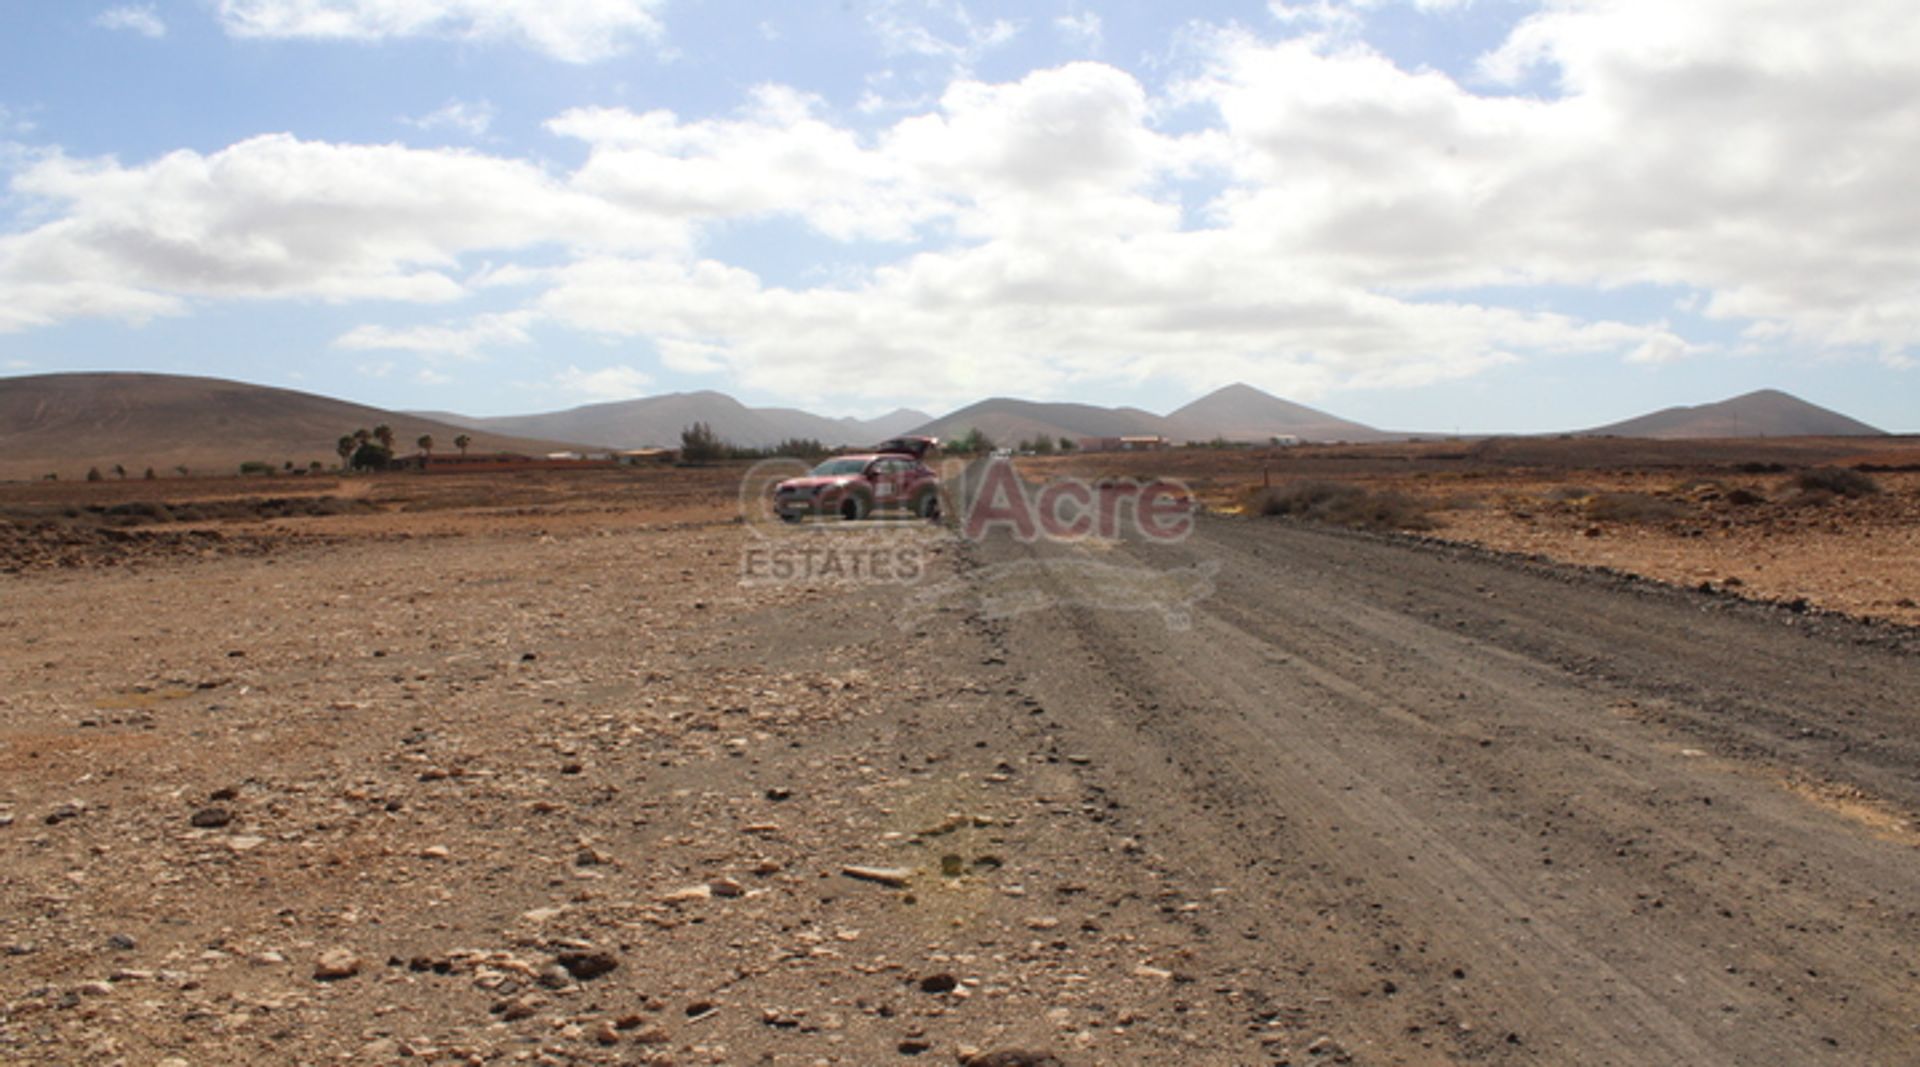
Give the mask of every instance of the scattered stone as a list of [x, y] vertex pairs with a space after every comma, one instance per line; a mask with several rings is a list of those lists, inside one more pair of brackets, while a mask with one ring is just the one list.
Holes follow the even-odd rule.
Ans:
[[619, 1043], [621, 1036], [612, 1020], [602, 1020], [594, 1028], [592, 1036], [596, 1043], [605, 1046], [611, 1046]]
[[107, 939], [108, 947], [118, 951], [133, 951], [137, 946], [136, 940], [125, 934], [116, 933]]
[[843, 875], [859, 880], [872, 882], [898, 888], [904, 888], [911, 880], [912, 870], [908, 868], [877, 867], [850, 865], [842, 868]]
[[1067, 1067], [1062, 1061], [1048, 1053], [1026, 1050], [1010, 1049], [989, 1052], [960, 1060], [964, 1067]]
[[95, 980], [80, 983], [75, 990], [83, 996], [99, 997], [110, 996], [113, 991], [112, 983], [102, 980]]
[[671, 891], [662, 895], [659, 899], [663, 903], [675, 905], [702, 901], [707, 900], [715, 895], [715, 890], [711, 885], [701, 884]]
[[46, 816], [44, 820], [45, 824], [51, 826], [80, 816], [84, 810], [84, 805], [76, 802], [70, 802], [58, 806]]
[[319, 956], [312, 976], [319, 981], [335, 981], [345, 979], [358, 974], [363, 963], [352, 951], [342, 948], [325, 951]]
[[434, 860], [446, 860], [451, 858], [452, 854], [448, 847], [441, 845], [435, 845], [423, 849], [421, 853], [422, 858]]
[[737, 898], [745, 895], [745, 887], [735, 879], [722, 877], [707, 884], [713, 896], [724, 898]]
[[573, 980], [572, 974], [562, 965], [556, 963], [543, 968], [538, 976], [538, 980], [542, 986], [551, 989], [562, 989], [572, 984]]
[[232, 813], [223, 807], [211, 806], [195, 811], [191, 816], [189, 821], [192, 826], [202, 828], [221, 828], [232, 822]]
[[950, 973], [939, 973], [923, 977], [918, 984], [922, 992], [933, 994], [943, 994], [951, 992], [957, 987], [959, 981]]
[[619, 960], [610, 953], [593, 951], [573, 951], [559, 954], [555, 961], [575, 979], [583, 982], [598, 978], [616, 969], [619, 965]]
[[657, 1024], [645, 1025], [633, 1033], [632, 1039], [636, 1044], [651, 1045], [662, 1045], [670, 1043], [672, 1039], [670, 1034], [663, 1025]]
[[532, 994], [522, 994], [496, 1003], [489, 1011], [509, 1022], [522, 1020], [537, 1014], [544, 1003], [544, 999]]

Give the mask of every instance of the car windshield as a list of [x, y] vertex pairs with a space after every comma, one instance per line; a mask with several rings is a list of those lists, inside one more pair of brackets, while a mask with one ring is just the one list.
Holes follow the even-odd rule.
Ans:
[[866, 460], [854, 458], [838, 458], [828, 460], [815, 467], [811, 473], [816, 476], [824, 476], [858, 474], [862, 473], [866, 465]]

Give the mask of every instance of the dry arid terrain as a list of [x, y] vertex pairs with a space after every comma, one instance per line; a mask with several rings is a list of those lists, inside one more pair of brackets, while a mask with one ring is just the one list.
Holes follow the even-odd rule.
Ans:
[[[1920, 438], [1819, 438], [1687, 441], [1569, 438], [1340, 446], [1071, 455], [1022, 461], [1036, 476], [1083, 475], [1179, 478], [1194, 486], [1211, 506], [1229, 512], [1251, 511], [1258, 489], [1318, 481], [1404, 495], [1413, 502], [1418, 532], [1435, 538], [1733, 594], [1920, 626]], [[1853, 496], [1797, 484], [1808, 471], [1858, 468], [1877, 490]]]
[[[975, 543], [926, 523], [811, 524], [778, 534], [805, 549], [878, 543], [916, 560], [915, 582], [741, 582], [766, 529], [740, 518], [737, 468], [452, 476], [15, 484], [0, 495], [0, 1062], [112, 1065], [475, 1063], [1108, 1064], [1911, 1062], [1920, 1045], [1919, 637], [1813, 607], [1898, 619], [1915, 590], [1913, 473], [1879, 472], [1880, 494], [1794, 503], [1787, 461], [1551, 463], [1532, 457], [1439, 458], [1404, 452], [1191, 453], [1021, 461], [1025, 473], [1130, 473], [1148, 457], [1227, 512], [1262, 479], [1331, 478], [1419, 494], [1440, 525], [1405, 540], [1236, 515], [1204, 516], [1185, 542]], [[1620, 522], [1584, 511], [1597, 493], [1673, 499], [1686, 515]], [[1434, 541], [1435, 536], [1677, 580], [1671, 588]], [[1796, 569], [1867, 540], [1892, 547], [1870, 568]], [[1133, 603], [1100, 584], [1120, 574], [1155, 576]]]
[[[326, 481], [123, 483], [18, 486], [9, 491], [0, 716], [0, 1061], [154, 1064], [463, 1062], [870, 1063], [1030, 1049], [1075, 1052], [1073, 1062], [1185, 1061], [1252, 1044], [1249, 1003], [1196, 979], [1188, 931], [1210, 908], [1209, 887], [1159, 860], [1136, 856], [1033, 703], [1010, 694], [1007, 665], [978, 620], [944, 609], [916, 629], [899, 626], [893, 589], [742, 588], [734, 470]], [[950, 538], [916, 526], [935, 575], [952, 566]], [[180, 521], [150, 522], [160, 498]]]

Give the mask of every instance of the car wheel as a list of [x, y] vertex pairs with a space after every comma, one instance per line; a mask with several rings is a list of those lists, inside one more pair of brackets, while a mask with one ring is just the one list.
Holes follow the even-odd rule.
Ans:
[[857, 495], [850, 495], [842, 501], [839, 507], [839, 513], [842, 519], [848, 521], [855, 521], [865, 517], [867, 510], [864, 499]]
[[938, 521], [941, 516], [941, 506], [938, 492], [929, 490], [916, 499], [913, 509], [914, 514], [923, 519], [930, 521]]

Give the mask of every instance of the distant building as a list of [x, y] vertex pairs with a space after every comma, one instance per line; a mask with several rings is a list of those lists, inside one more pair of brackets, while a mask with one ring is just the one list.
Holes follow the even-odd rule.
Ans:
[[1078, 440], [1078, 449], [1082, 451], [1137, 451], [1158, 450], [1173, 447], [1167, 438], [1157, 435], [1128, 435], [1119, 436], [1085, 437]]

